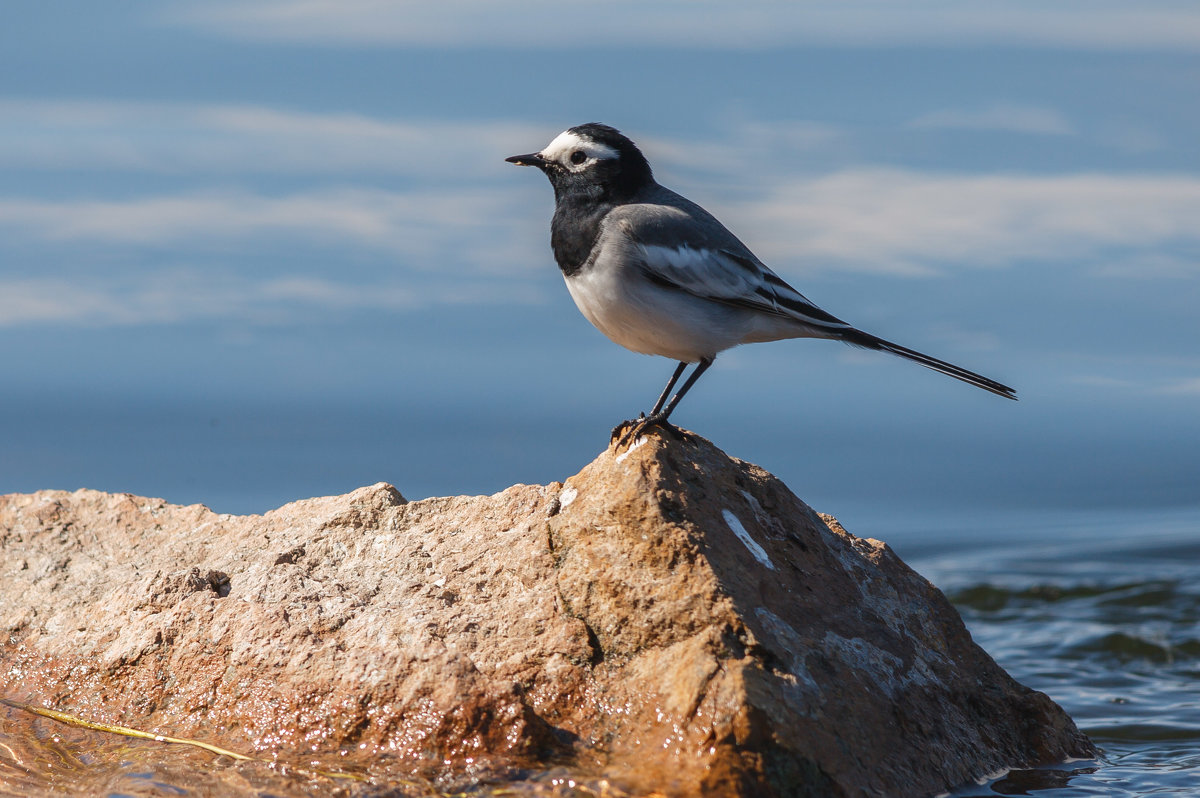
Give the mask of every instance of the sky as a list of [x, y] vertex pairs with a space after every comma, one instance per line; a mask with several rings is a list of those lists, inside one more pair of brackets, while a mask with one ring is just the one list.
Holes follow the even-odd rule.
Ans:
[[504, 163], [505, 156], [538, 150], [567, 126], [597, 120], [620, 127], [646, 151], [660, 181], [712, 210], [771, 267], [820, 306], [863, 329], [1016, 386], [1021, 401], [1008, 402], [897, 359], [820, 340], [759, 344], [724, 352], [672, 419], [778, 475], [815, 508], [884, 530], [918, 515], [1200, 508], [1200, 9], [1194, 2], [748, 2], [437, 2], [217, 0], [100, 4], [67, 0], [10, 6], [0, 36], [0, 493], [90, 487], [245, 513], [387, 480], [408, 497], [482, 493], [569, 477], [605, 447], [611, 426], [652, 405], [674, 364], [624, 351], [589, 326], [572, 305], [548, 248], [552, 192], [541, 174]]

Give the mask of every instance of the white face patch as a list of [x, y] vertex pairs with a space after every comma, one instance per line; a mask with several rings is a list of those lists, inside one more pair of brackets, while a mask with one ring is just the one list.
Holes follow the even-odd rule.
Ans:
[[[619, 154], [617, 150], [568, 130], [558, 135], [540, 154], [543, 158], [556, 162], [571, 172], [580, 172], [590, 167], [599, 160], [619, 158]], [[583, 153], [581, 158], [574, 153]]]

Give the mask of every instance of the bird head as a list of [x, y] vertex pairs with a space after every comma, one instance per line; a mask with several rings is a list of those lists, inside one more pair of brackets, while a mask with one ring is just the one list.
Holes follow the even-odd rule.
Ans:
[[537, 167], [548, 177], [558, 195], [575, 191], [606, 195], [619, 200], [631, 196], [644, 186], [653, 183], [652, 171], [645, 157], [631, 140], [612, 127], [598, 123], [589, 123], [570, 128], [557, 136], [540, 152], [508, 157], [506, 161], [519, 165]]

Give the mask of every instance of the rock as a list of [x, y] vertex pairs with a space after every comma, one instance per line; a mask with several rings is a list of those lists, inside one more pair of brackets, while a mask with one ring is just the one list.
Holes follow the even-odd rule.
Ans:
[[234, 516], [127, 495], [49, 491], [0, 498], [0, 694], [102, 721], [210, 741], [226, 748], [360, 765], [385, 783], [390, 772], [458, 779], [512, 778], [513, 769], [563, 767], [576, 778], [605, 784], [610, 793], [724, 796], [892, 796], [932, 794], [1003, 769], [1091, 756], [1095, 749], [1053, 701], [1016, 683], [974, 643], [945, 597], [878, 541], [855, 538], [829, 516], [820, 517], [771, 475], [693, 436], [678, 442], [651, 434], [628, 452], [607, 451], [564, 484], [512, 487], [494, 496], [435, 498], [410, 503], [385, 483], [340, 496], [295, 502], [261, 516]]

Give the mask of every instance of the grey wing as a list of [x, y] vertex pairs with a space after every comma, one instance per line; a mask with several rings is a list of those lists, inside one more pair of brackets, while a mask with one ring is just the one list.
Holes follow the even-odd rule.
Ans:
[[671, 195], [672, 204], [646, 204], [620, 219], [626, 233], [636, 242], [642, 271], [653, 282], [714, 301], [780, 316], [823, 330], [851, 329], [850, 325], [819, 308], [758, 260], [734, 235], [703, 209], [677, 195]]

